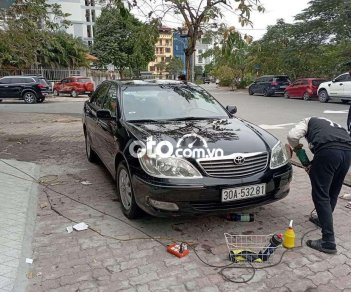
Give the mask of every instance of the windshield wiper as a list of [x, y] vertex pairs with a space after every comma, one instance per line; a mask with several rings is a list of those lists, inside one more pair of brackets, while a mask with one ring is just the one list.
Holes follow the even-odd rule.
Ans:
[[156, 123], [165, 122], [165, 120], [161, 120], [149, 119], [139, 119], [137, 120], [127, 120], [126, 122], [132, 123], [145, 122], [152, 122]]
[[181, 117], [183, 118], [178, 118], [170, 119], [168, 120], [175, 121], [180, 121], [195, 120], [208, 120], [219, 119], [215, 117]]

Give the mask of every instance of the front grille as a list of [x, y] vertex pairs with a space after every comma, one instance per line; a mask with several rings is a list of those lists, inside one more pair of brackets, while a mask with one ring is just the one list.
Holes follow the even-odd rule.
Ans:
[[268, 161], [268, 153], [255, 153], [251, 154], [241, 154], [240, 156], [245, 157], [245, 162], [240, 165], [235, 164], [234, 161], [235, 156], [232, 158], [227, 158], [211, 160], [199, 160], [198, 162], [203, 169], [209, 176], [221, 178], [240, 178], [252, 175], [258, 173], [262, 171], [267, 167]]

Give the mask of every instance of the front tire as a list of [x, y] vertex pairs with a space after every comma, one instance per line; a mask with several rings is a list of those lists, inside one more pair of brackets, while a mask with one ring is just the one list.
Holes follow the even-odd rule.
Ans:
[[305, 92], [303, 95], [303, 100], [307, 101], [310, 100], [310, 96], [309, 96], [308, 92]]
[[329, 96], [326, 90], [324, 89], [322, 89], [318, 94], [319, 100], [320, 102], [325, 103], [329, 101]]
[[290, 97], [287, 91], [285, 91], [284, 94], [284, 98], [289, 99]]
[[35, 94], [33, 92], [29, 91], [28, 91], [23, 94], [23, 98], [25, 102], [25, 103], [29, 104], [33, 104], [37, 102], [37, 98]]
[[120, 200], [122, 210], [125, 216], [130, 219], [134, 219], [139, 217], [141, 213], [141, 210], [137, 204], [135, 200], [133, 188], [129, 172], [124, 161], [123, 161], [117, 166], [116, 177], [117, 194]]
[[341, 99], [341, 102], [345, 104], [348, 104], [349, 102], [349, 100]]
[[251, 90], [251, 86], [248, 91], [249, 93], [249, 95], [254, 95], [254, 93], [252, 89]]
[[53, 96], [59, 96], [60, 95], [59, 91], [55, 90], [54, 90], [53, 94], [55, 95]]
[[269, 91], [267, 90], [269, 89], [265, 89], [263, 93], [265, 97], [269, 97], [270, 95]]

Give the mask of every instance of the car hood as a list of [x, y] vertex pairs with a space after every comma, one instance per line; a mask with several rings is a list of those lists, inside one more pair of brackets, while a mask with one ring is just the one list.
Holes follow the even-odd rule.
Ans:
[[222, 120], [202, 120], [180, 121], [164, 121], [147, 123], [131, 122], [126, 122], [126, 127], [136, 140], [141, 141], [145, 143], [150, 138], [157, 143], [166, 141], [170, 142], [175, 149], [180, 148], [207, 148], [211, 151], [215, 151], [215, 149], [222, 149], [224, 155], [230, 155], [234, 153], [243, 153], [262, 152], [269, 151], [277, 143], [277, 139], [257, 126], [246, 121], [236, 118], [231, 118]]

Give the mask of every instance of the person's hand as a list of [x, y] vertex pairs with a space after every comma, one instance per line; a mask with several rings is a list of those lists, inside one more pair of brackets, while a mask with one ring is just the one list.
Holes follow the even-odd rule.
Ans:
[[293, 149], [289, 144], [285, 144], [285, 146], [288, 156], [289, 159], [291, 159], [293, 155]]
[[296, 152], [301, 149], [303, 148], [303, 144], [299, 144], [295, 147], [294, 147], [293, 151]]
[[309, 173], [310, 175], [311, 165], [311, 164], [306, 167], [304, 167], [304, 168], [308, 175]]

